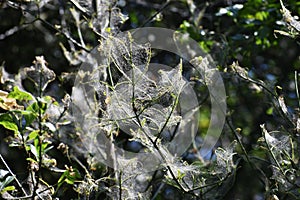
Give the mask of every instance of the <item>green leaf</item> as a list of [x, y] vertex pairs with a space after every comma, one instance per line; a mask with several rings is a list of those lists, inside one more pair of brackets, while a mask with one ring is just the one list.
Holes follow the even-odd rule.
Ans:
[[269, 14], [269, 12], [261, 11], [259, 12], [258, 12], [255, 14], [255, 18], [258, 20], [262, 21], [268, 18]]
[[5, 187], [2, 191], [1, 189], [0, 193], [3, 193], [9, 191], [14, 191], [15, 189], [15, 187], [13, 186], [9, 186]]
[[56, 101], [52, 98], [54, 97], [48, 96], [44, 96], [41, 101], [44, 103], [50, 104], [54, 102]]
[[35, 140], [33, 139], [37, 138], [39, 131], [40, 130], [35, 130], [31, 132], [28, 137], [28, 140]]
[[184, 173], [183, 173], [179, 170], [177, 170], [177, 176], [178, 180], [182, 180], [185, 175]]
[[74, 179], [65, 179], [65, 182], [68, 184], [73, 185], [74, 183]]
[[26, 126], [32, 125], [31, 124], [38, 116], [36, 113], [28, 110], [26, 110], [21, 112], [23, 116], [24, 117], [26, 122]]
[[47, 103], [45, 102], [41, 102], [41, 101], [39, 102], [35, 102], [33, 103], [29, 106], [28, 106], [26, 110], [29, 111], [33, 112], [34, 114], [38, 115], [40, 109], [42, 115], [43, 114], [44, 114], [47, 108]]
[[32, 162], [33, 163], [37, 163], [37, 161], [31, 158], [26, 158], [26, 160]]
[[76, 181], [80, 179], [81, 177], [78, 170], [75, 168], [73, 169], [72, 167], [68, 169], [64, 171], [64, 172], [60, 178], [59, 179], [57, 183], [58, 183], [58, 188], [56, 189], [60, 188], [60, 187], [64, 182], [68, 184], [73, 185], [75, 182]]
[[11, 183], [14, 179], [13, 176], [7, 176], [4, 180], [0, 180], [0, 193], [2, 193], [6, 186]]
[[68, 174], [68, 170], [65, 170], [63, 174], [61, 176], [58, 181], [58, 184], [61, 184], [67, 175]]
[[271, 107], [267, 109], [266, 114], [268, 115], [272, 115], [273, 113], [273, 109], [274, 111], [273, 107]]
[[34, 113], [38, 113], [39, 107], [37, 102], [35, 102], [33, 103], [26, 108], [26, 111], [30, 111]]
[[13, 98], [17, 100], [24, 101], [22, 100], [26, 101], [33, 100], [33, 98], [31, 94], [23, 91], [20, 91], [18, 87], [16, 85], [13, 89], [13, 91], [8, 94], [8, 98]]
[[6, 113], [1, 115], [0, 116], [0, 124], [5, 128], [9, 130], [14, 131], [14, 132], [16, 135], [19, 131], [18, 126], [13, 119], [13, 118], [10, 114]]

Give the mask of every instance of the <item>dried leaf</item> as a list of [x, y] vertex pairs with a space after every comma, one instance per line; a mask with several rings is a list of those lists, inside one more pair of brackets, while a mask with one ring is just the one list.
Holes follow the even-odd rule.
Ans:
[[231, 64], [230, 66], [233, 71], [238, 75], [243, 78], [243, 79], [248, 80], [250, 79], [248, 75], [248, 71], [244, 68], [241, 67], [237, 62], [233, 62], [232, 66]]
[[18, 109], [22, 110], [25, 108], [22, 106], [17, 104], [16, 99], [12, 98], [9, 98], [8, 95], [10, 94], [4, 91], [0, 90], [0, 108], [4, 109], [5, 110], [13, 110]]
[[276, 195], [272, 194], [274, 195], [270, 195], [267, 199], [268, 200], [279, 200], [279, 199]]
[[237, 144], [236, 140], [229, 145], [229, 146], [224, 149], [220, 147], [215, 150], [215, 152], [217, 159], [217, 165], [216, 172], [220, 174], [222, 178], [226, 177], [228, 173], [230, 173], [235, 169], [235, 165], [233, 160], [233, 156], [237, 153], [234, 153], [234, 150]]
[[12, 82], [14, 82], [13, 75], [9, 74], [2, 65], [1, 67], [0, 65], [0, 82], [1, 84], [5, 84], [7, 81]]
[[300, 118], [297, 118], [296, 125], [296, 129], [297, 133], [300, 133]]
[[275, 152], [279, 152], [279, 153], [284, 150], [286, 150], [288, 152], [290, 148], [290, 141], [288, 136], [281, 134], [277, 134], [277, 138], [269, 133], [265, 127], [265, 124], [264, 124], [259, 127], [261, 127], [267, 143], [270, 145]]
[[282, 11], [283, 18], [286, 23], [291, 27], [298, 31], [299, 33], [300, 31], [300, 22], [296, 20], [295, 19], [291, 14], [291, 12], [287, 9], [286, 8], [283, 3], [282, 0], [280, 0], [281, 5], [282, 9], [281, 11]]
[[278, 102], [281, 109], [285, 115], [288, 115], [289, 113], [286, 105], [284, 101], [284, 97], [282, 95], [278, 97]]
[[44, 58], [43, 56], [36, 56], [36, 58], [33, 62], [34, 66], [28, 67], [29, 68], [24, 68], [21, 75], [23, 80], [27, 78], [33, 82], [36, 86], [36, 87], [40, 87], [42, 90], [43, 91], [45, 90], [48, 84], [54, 80], [56, 76], [54, 72], [47, 67], [47, 63]]

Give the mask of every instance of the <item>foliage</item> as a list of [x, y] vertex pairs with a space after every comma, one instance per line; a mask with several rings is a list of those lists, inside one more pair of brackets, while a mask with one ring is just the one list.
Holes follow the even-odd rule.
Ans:
[[[6, 44], [1, 48], [1, 59], [6, 61], [0, 69], [0, 106], [1, 144], [6, 150], [0, 150], [0, 194], [3, 199], [220, 199], [244, 199], [248, 197], [266, 199], [300, 199], [300, 194], [300, 137], [300, 120], [299, 116], [300, 102], [298, 83], [299, 53], [299, 20], [290, 13], [299, 13], [299, 2], [265, 1], [260, 0], [248, 1], [167, 1], [163, 4], [157, 1], [85, 1], [81, 0], [59, 1], [7, 1], [0, 2], [0, 16], [11, 13], [12, 18], [3, 20], [0, 38]], [[205, 52], [210, 53], [219, 67], [212, 69], [221, 72], [226, 85], [228, 109], [223, 134], [215, 148], [205, 156], [200, 152], [205, 132], [209, 125], [210, 98], [208, 88], [210, 83], [195, 70], [188, 71], [189, 62], [201, 67], [211, 65], [209, 56], [183, 61], [165, 52], [154, 51], [149, 45], [137, 45], [130, 34], [121, 37], [115, 37], [120, 31], [147, 25], [151, 26], [173, 28], [196, 40]], [[183, 155], [173, 155], [166, 147], [174, 138], [174, 132], [179, 124], [187, 124], [183, 111], [179, 111], [180, 97], [187, 89], [187, 85], [191, 85], [197, 94], [199, 105], [188, 112], [194, 115], [194, 110], [201, 109], [200, 121], [192, 126], [199, 126], [200, 131], [193, 133], [192, 144]], [[116, 159], [119, 149], [134, 153], [143, 152], [148, 165], [156, 170], [145, 172], [145, 166], [140, 166], [134, 154]], [[24, 67], [22, 55], [19, 59], [11, 51], [26, 52], [26, 64], [36, 54], [46, 54], [50, 64], [42, 56], [36, 56], [31, 67]], [[152, 61], [174, 67], [160, 70], [156, 75], [147, 72]], [[18, 38], [10, 41], [17, 34], [29, 36], [33, 41], [19, 49], [14, 43], [21, 44]], [[105, 56], [105, 63], [98, 63], [90, 56], [99, 41], [99, 47], [95, 53]], [[15, 75], [6, 71], [13, 65], [21, 67]], [[157, 159], [148, 160], [147, 152], [157, 153]], [[107, 166], [100, 162], [104, 158], [111, 159], [112, 166]], [[22, 165], [21, 173], [12, 162], [14, 158]], [[33, 37], [38, 29], [44, 37]], [[71, 102], [71, 96], [76, 96], [78, 101]], [[5, 155], [5, 151], [18, 153]], [[87, 67], [78, 69], [81, 64]]]

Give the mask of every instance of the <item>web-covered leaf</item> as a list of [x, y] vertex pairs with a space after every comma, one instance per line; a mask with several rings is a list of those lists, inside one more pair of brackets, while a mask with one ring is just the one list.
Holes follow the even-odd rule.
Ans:
[[[293, 185], [286, 179], [288, 178], [284, 175], [279, 167], [272, 165], [271, 167], [272, 171], [273, 175], [272, 173], [271, 179], [273, 179], [282, 186], [283, 186], [284, 190], [285, 190], [291, 187]], [[295, 172], [289, 175], [295, 176]]]
[[[165, 176], [167, 182], [177, 188], [182, 189], [182, 187], [185, 191], [189, 191], [200, 185], [199, 184], [197, 180], [196, 182], [197, 176], [201, 176], [201, 172], [199, 168], [197, 166], [193, 165], [189, 165], [188, 163], [180, 161], [179, 159], [172, 156], [164, 165], [170, 167]], [[173, 180], [176, 180], [179, 183], [177, 183]], [[173, 174], [176, 178], [174, 179]], [[177, 184], [180, 183], [180, 185]]]
[[247, 69], [244, 68], [240, 66], [237, 62], [233, 62], [231, 66], [230, 64], [230, 70], [231, 70], [237, 75], [243, 79], [246, 80], [254, 81], [248, 76], [248, 73]]
[[145, 70], [147, 71], [151, 53], [150, 48], [148, 44], [142, 45], [136, 44], [132, 39], [130, 34], [126, 35], [120, 35], [120, 37], [115, 37], [111, 36], [105, 40], [100, 44], [99, 50], [101, 53], [101, 58], [103, 59], [104, 63], [108, 68], [109, 65], [109, 75], [112, 80], [110, 80], [112, 86], [117, 82], [119, 78], [123, 76], [132, 69], [136, 67], [145, 72]]
[[271, 179], [274, 179], [280, 188], [280, 190], [287, 191], [294, 194], [299, 195], [297, 189], [299, 185], [297, 187], [297, 182], [296, 180], [300, 177], [295, 168], [298, 161], [294, 159], [298, 156], [298, 151], [295, 155], [295, 150], [294, 143], [289, 135], [285, 135], [284, 133], [280, 132], [276, 132], [274, 133], [268, 132], [264, 125], [261, 125], [264, 137], [265, 142], [267, 147], [267, 150], [271, 158], [271, 164], [272, 174]]
[[288, 32], [280, 30], [274, 30], [274, 33], [279, 33], [279, 34], [293, 38], [295, 38], [299, 37], [300, 33], [300, 22], [296, 19], [300, 17], [293, 17], [291, 13], [284, 5], [282, 1], [283, 0], [280, 0], [281, 8], [282, 8], [281, 11], [283, 18], [283, 20], [286, 25], [288, 29]]
[[186, 83], [183, 79], [182, 74], [182, 64], [181, 62], [178, 66], [170, 71], [166, 71], [160, 70], [159, 73], [161, 74], [161, 78], [159, 82], [160, 86], [161, 84], [162, 89], [167, 90], [165, 91], [161, 91], [161, 93], [165, 93], [168, 92], [172, 95], [175, 96], [179, 96], [186, 85]]
[[[136, 130], [139, 125], [139, 121], [145, 121], [142, 128], [149, 130], [154, 135], [155, 135], [161, 132], [163, 128], [170, 128], [178, 123], [181, 118], [174, 110], [175, 99], [180, 93], [185, 82], [178, 79], [174, 78], [174, 74], [177, 69], [169, 71], [160, 71], [161, 76], [154, 76], [157, 80], [152, 80], [150, 77], [154, 75], [150, 72], [145, 74], [139, 69], [137, 68], [132, 70], [133, 72], [129, 72], [127, 78], [120, 79], [120, 82], [112, 93], [110, 104], [108, 104], [108, 111], [110, 118], [120, 121], [121, 127], [129, 131], [129, 129]], [[134, 74], [136, 80], [133, 80], [132, 74]], [[176, 79], [176, 83], [173, 81]]]
[[212, 87], [220, 81], [216, 75], [217, 68], [210, 66], [214, 66], [214, 62], [211, 57], [211, 56], [208, 55], [204, 57], [199, 56], [194, 58], [189, 62], [195, 66], [197, 66], [198, 69], [200, 69], [200, 74], [196, 74], [198, 75], [196, 76], [201, 76], [201, 83], [202, 82], [208, 87]]
[[295, 125], [294, 119], [293, 118], [293, 114], [288, 110], [288, 106], [286, 105], [284, 96], [282, 95], [281, 94], [278, 98], [277, 102], [274, 102], [275, 106], [278, 107], [279, 110], [281, 110], [283, 117], [286, 118], [289, 123], [293, 126]]
[[229, 145], [229, 146], [224, 149], [220, 147], [218, 147], [215, 151], [217, 161], [217, 165], [215, 170], [217, 174], [219, 174], [221, 178], [225, 178], [227, 175], [235, 170], [236, 166], [234, 162], [233, 157], [236, 153], [235, 154], [234, 150], [237, 144], [236, 140]]
[[48, 84], [54, 80], [56, 76], [53, 70], [50, 69], [46, 66], [48, 65], [46, 61], [43, 56], [36, 56], [35, 61], [32, 63], [35, 65], [27, 68], [24, 68], [22, 72], [21, 73], [22, 79], [26, 79], [26, 78], [33, 82], [36, 88], [40, 88], [41, 90], [40, 92], [44, 91], [48, 85]]
[[[164, 137], [163, 131], [170, 131], [172, 135], [176, 126], [180, 123], [184, 125], [190, 122], [182, 122], [182, 113], [177, 108], [180, 95], [185, 89], [187, 83], [182, 77], [182, 68], [181, 64], [174, 68], [163, 67], [158, 64], [150, 64], [151, 49], [148, 44], [136, 44], [132, 39], [130, 34], [116, 38], [111, 36], [101, 42], [99, 49], [98, 61], [88, 63], [79, 71], [72, 94], [74, 98], [73, 103], [74, 117], [78, 123], [77, 126], [80, 134], [81, 142], [76, 146], [83, 152], [87, 152], [93, 156], [94, 162], [104, 160], [109, 163], [109, 166], [123, 170], [118, 177], [122, 179], [121, 186], [126, 197], [138, 197], [142, 190], [140, 182], [145, 180], [149, 176], [142, 170], [147, 169], [155, 169], [164, 163], [169, 164], [172, 169], [179, 178], [186, 172], [190, 174], [193, 170], [187, 166], [179, 165], [179, 160], [175, 156], [171, 154], [162, 141]], [[121, 137], [130, 138], [126, 141], [133, 141], [141, 143], [144, 147], [140, 151], [137, 158], [134, 154], [124, 151], [125, 144], [123, 139], [119, 142]], [[186, 182], [189, 182], [187, 189], [193, 186], [193, 179], [189, 178]], [[142, 167], [137, 166], [141, 163], [144, 163]]]
[[281, 5], [282, 9], [282, 13], [284, 21], [288, 24], [288, 26], [294, 29], [299, 32], [300, 32], [300, 22], [295, 19], [291, 14], [291, 13], [284, 5], [282, 1], [283, 0], [280, 0]]
[[123, 23], [127, 20], [127, 16], [121, 13], [121, 11], [117, 6], [117, 1], [113, 0], [114, 1], [109, 1], [103, 0], [95, 1], [75, 0], [71, 0], [71, 1], [76, 7], [78, 9], [83, 13], [88, 16], [91, 17], [91, 21], [90, 25], [91, 25], [93, 30], [97, 32], [101, 35], [103, 36], [107, 36], [110, 31], [114, 33], [118, 33], [120, 25]]
[[291, 145], [289, 136], [282, 134], [279, 132], [271, 134], [269, 133], [265, 127], [265, 125], [261, 125], [261, 126], [265, 140], [265, 141], [270, 147], [270, 149], [276, 156], [281, 154], [284, 152], [290, 152], [291, 150]]
[[120, 182], [119, 186], [112, 188], [110, 194], [109, 192], [109, 196], [113, 199], [119, 199], [120, 197], [120, 189], [122, 189], [122, 198], [127, 199], [150, 199], [151, 197], [151, 192], [152, 191], [147, 188], [149, 184], [154, 173], [155, 172], [144, 172], [143, 170], [143, 166], [141, 166], [136, 162], [137, 161], [133, 159], [131, 160], [124, 160], [124, 164], [122, 168], [120, 169], [120, 173], [118, 178]]

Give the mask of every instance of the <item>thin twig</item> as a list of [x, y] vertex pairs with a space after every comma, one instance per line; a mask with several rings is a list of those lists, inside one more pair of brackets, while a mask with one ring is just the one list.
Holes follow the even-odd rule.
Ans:
[[122, 200], [122, 171], [120, 171], [119, 178], [118, 182], [119, 180], [119, 200]]
[[[264, 83], [250, 79], [251, 78], [246, 78], [242, 76], [238, 73], [236, 71], [236, 75], [243, 80], [249, 83], [252, 83], [257, 85], [264, 89], [264, 90], [270, 94], [272, 99], [272, 103], [274, 107], [276, 110], [286, 122], [286, 123], [292, 125], [290, 126], [294, 127], [294, 125], [292, 121], [285, 115], [284, 114], [279, 108], [278, 110], [278, 104], [275, 103], [278, 102], [279, 95], [269, 89]], [[283, 127], [288, 131], [285, 126]]]
[[14, 173], [12, 171], [7, 164], [1, 154], [0, 153], [0, 158], [3, 163], [9, 172], [13, 177], [15, 180], [17, 184], [25, 195], [25, 196], [29, 196], [28, 195], [25, 190], [22, 186], [21, 184]]
[[299, 72], [295, 71], [295, 76], [294, 74], [295, 78], [295, 88], [298, 101], [298, 106], [300, 109], [300, 100], [299, 95], [298, 80], [298, 73]]
[[13, 26], [15, 27], [8, 29], [10, 30], [5, 31], [5, 33], [1, 34], [0, 35], [0, 40], [3, 40], [19, 31], [27, 27], [29, 25], [25, 24], [22, 24], [24, 25]]
[[[226, 122], [228, 126], [232, 132], [235, 138], [239, 144], [246, 158], [247, 164], [248, 162], [250, 166], [253, 170], [258, 171], [261, 173], [263, 172], [252, 162], [251, 161], [249, 156], [239, 136], [238, 135], [238, 131], [234, 129], [229, 120], [227, 116], [226, 118]], [[260, 176], [259, 179], [262, 184], [266, 184], [265, 183], [261, 178]], [[261, 175], [265, 176], [264, 174]]]
[[196, 187], [190, 190], [191, 191], [193, 191], [201, 189], [212, 186], [213, 187], [221, 184], [231, 175], [229, 173], [226, 175], [227, 176], [218, 181], [204, 185]]
[[144, 23], [139, 26], [139, 28], [143, 27], [148, 23], [150, 22], [160, 13], [167, 7], [170, 5], [171, 1], [172, 0], [167, 0], [156, 12], [147, 19], [146, 19]]
[[65, 36], [67, 40], [69, 40], [75, 44], [75, 45], [84, 50], [87, 52], [90, 52], [90, 49], [89, 49], [84, 46], [83, 46], [69, 35], [67, 34], [63, 31], [58, 29], [50, 23], [46, 21], [41, 18], [38, 18], [39, 22], [40, 21], [54, 30], [58, 32], [64, 36], [64, 38]]
[[25, 195], [27, 196], [17, 197], [11, 197], [5, 199], [7, 200], [15, 200], [28, 199], [32, 197], [31, 195]]
[[164, 186], [165, 184], [163, 181], [155, 192], [152, 198], [150, 199], [153, 200], [154, 200]]

